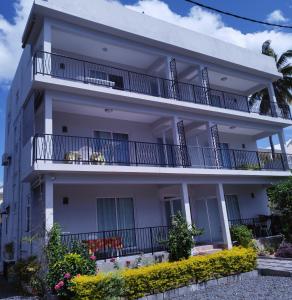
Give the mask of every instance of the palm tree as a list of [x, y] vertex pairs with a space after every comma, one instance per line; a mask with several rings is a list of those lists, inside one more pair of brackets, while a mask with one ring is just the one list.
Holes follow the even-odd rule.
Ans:
[[[290, 113], [289, 109], [288, 104], [292, 104], [292, 65], [288, 62], [292, 57], [292, 50], [288, 50], [282, 54], [279, 58], [271, 46], [271, 42], [272, 41], [268, 40], [263, 43], [262, 48], [262, 54], [270, 56], [274, 58], [278, 71], [283, 74], [283, 78], [279, 79], [275, 82], [273, 84], [278, 106], [282, 111], [283, 117], [288, 118], [290, 117]], [[257, 98], [261, 100], [260, 108], [260, 112], [264, 114], [270, 110], [270, 100], [268, 90], [267, 88], [256, 93], [251, 96], [251, 104], [253, 104]]]

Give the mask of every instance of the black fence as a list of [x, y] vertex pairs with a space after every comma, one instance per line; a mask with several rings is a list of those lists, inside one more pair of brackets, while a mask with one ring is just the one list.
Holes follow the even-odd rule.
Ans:
[[240, 225], [244, 225], [252, 231], [254, 237], [257, 238], [263, 237], [267, 237], [272, 235], [271, 224], [271, 220], [269, 217], [263, 218], [257, 217], [259, 218], [249, 218], [243, 219], [229, 220], [229, 225], [230, 227]]
[[33, 161], [51, 161], [56, 163], [102, 165], [146, 166], [169, 167], [215, 168], [226, 169], [253, 170], [286, 170], [289, 166], [281, 153], [273, 154], [270, 152], [239, 150], [216, 148], [210, 148], [165, 144], [130, 141], [107, 139], [58, 135], [39, 134], [34, 137], [33, 142]]
[[123, 256], [144, 254], [167, 250], [166, 242], [168, 238], [168, 234], [169, 228], [166, 226], [161, 226], [159, 227], [151, 227], [127, 229], [104, 231], [86, 233], [68, 234], [63, 234], [61, 237], [62, 242], [69, 250], [73, 249], [75, 245], [79, 245], [81, 244], [88, 249], [89, 254], [95, 255], [99, 259], [105, 259]]
[[139, 73], [105, 65], [95, 63], [62, 55], [38, 51], [34, 56], [34, 74], [39, 74], [48, 75], [59, 78], [82, 82], [88, 84], [100, 85], [110, 88], [122, 90], [154, 96], [206, 105], [240, 111], [290, 119], [292, 118], [288, 104], [280, 107], [275, 103], [270, 104], [263, 112], [260, 107], [261, 101], [257, 100], [251, 101], [247, 96], [235, 94], [207, 88], [188, 83], [180, 82], [175, 84], [172, 80], [156, 77], [147, 74]]

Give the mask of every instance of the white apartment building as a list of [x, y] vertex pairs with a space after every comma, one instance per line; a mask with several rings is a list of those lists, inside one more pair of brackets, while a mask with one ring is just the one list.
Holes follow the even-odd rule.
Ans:
[[[198, 244], [219, 244], [228, 248], [232, 247], [229, 227], [233, 224], [257, 224], [260, 215], [270, 215], [266, 190], [268, 186], [289, 176], [283, 129], [292, 125], [289, 107], [278, 107], [272, 83], [281, 77], [271, 58], [130, 10], [116, 3], [102, 0], [76, 0], [35, 0], [23, 36], [23, 53], [7, 100], [6, 143], [3, 159], [4, 170], [4, 203], [1, 210], [3, 218], [2, 245], [14, 242], [14, 260], [37, 252], [45, 232], [56, 222], [62, 226], [64, 242], [69, 244], [74, 240], [85, 241], [100, 258], [160, 251], [165, 246], [159, 241], [165, 237], [172, 216], [180, 210], [188, 221], [205, 230], [197, 240]], [[257, 149], [256, 140], [278, 134], [282, 151], [275, 153]], [[269, 88], [270, 110], [260, 114], [260, 101], [249, 101], [249, 95], [265, 87]]]

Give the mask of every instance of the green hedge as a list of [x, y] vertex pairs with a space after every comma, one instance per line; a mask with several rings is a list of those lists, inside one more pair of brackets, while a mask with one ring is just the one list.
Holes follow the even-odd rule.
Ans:
[[256, 254], [253, 249], [239, 248], [236, 247], [231, 250], [225, 250], [212, 255], [191, 257], [191, 258], [177, 262], [171, 262], [161, 263], [137, 269], [126, 269], [117, 273], [101, 274], [94, 276], [81, 276], [73, 279], [71, 289], [75, 295], [75, 299], [93, 300], [94, 299], [110, 299], [110, 297], [122, 296], [128, 299], [136, 299], [145, 295], [163, 292], [193, 283], [199, 283], [214, 278], [251, 271], [256, 267]]

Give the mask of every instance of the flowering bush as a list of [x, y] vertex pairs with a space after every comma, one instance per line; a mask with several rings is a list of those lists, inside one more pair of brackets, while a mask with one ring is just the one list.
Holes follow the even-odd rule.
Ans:
[[96, 268], [95, 264], [95, 260], [83, 257], [79, 254], [70, 253], [65, 255], [62, 259], [58, 261], [51, 267], [49, 271], [50, 287], [53, 293], [64, 296], [70, 296], [70, 292], [68, 292], [68, 288], [71, 284], [71, 278], [80, 274], [85, 275], [94, 275]]
[[71, 280], [74, 276], [83, 275], [94, 275], [96, 271], [96, 257], [93, 255], [89, 257], [88, 250], [83, 244], [75, 242], [70, 250], [62, 245], [60, 225], [55, 224], [49, 234], [49, 240], [46, 249], [46, 254], [48, 266], [47, 279], [47, 285], [49, 290], [54, 294], [65, 296], [71, 296], [68, 288], [71, 284]]

